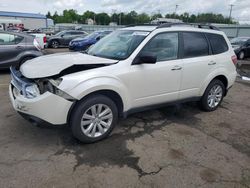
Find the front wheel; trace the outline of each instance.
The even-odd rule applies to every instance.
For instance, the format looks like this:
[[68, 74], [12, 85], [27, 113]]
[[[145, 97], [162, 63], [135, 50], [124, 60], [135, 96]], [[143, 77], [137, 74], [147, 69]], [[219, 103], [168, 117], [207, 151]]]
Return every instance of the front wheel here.
[[218, 106], [219, 106], [222, 101], [225, 94], [225, 85], [219, 80], [215, 79], [209, 84], [202, 97], [200, 103], [201, 108], [206, 111], [212, 111], [216, 110]]
[[75, 108], [72, 113], [70, 120], [70, 124], [73, 135], [79, 140], [85, 143], [92, 143], [101, 140], [105, 138], [110, 134], [117, 122], [118, 118], [118, 111], [115, 103], [109, 98], [103, 95], [95, 95], [87, 98], [79, 103]]

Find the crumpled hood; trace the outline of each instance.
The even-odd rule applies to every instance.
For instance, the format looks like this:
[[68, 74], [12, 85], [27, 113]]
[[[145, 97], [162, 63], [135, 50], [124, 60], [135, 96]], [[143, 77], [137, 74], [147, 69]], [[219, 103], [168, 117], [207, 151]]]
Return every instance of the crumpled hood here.
[[94, 56], [77, 52], [69, 52], [65, 53], [60, 53], [38, 57], [34, 59], [26, 61], [20, 68], [21, 73], [27, 78], [32, 78], [30, 79], [38, 78], [42, 78], [51, 76], [59, 74], [61, 71], [74, 65], [83, 65], [96, 64], [94, 65], [101, 64], [112, 64], [117, 63], [117, 60], [113, 60]]

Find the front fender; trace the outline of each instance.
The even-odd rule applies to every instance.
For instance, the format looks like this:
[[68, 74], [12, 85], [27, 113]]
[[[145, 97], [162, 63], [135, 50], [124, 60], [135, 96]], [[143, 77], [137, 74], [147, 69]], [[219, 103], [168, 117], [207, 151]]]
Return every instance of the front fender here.
[[80, 100], [84, 97], [94, 92], [96, 92], [102, 90], [110, 90], [115, 92], [121, 97], [124, 107], [124, 111], [128, 110], [130, 108], [131, 104], [131, 100], [129, 96], [129, 93], [127, 88], [118, 78], [106, 76], [102, 76], [102, 77], [91, 78], [87, 80], [83, 81], [79, 83], [68, 91], [64, 90], [66, 92], [76, 99]]

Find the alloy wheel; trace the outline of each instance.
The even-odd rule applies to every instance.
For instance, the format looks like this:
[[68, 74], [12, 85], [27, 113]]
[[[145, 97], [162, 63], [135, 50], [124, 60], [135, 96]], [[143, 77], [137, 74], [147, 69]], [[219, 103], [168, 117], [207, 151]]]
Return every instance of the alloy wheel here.
[[84, 134], [89, 137], [94, 138], [101, 136], [106, 132], [108, 131], [112, 123], [113, 119], [113, 115], [112, 111], [107, 105], [103, 104], [95, 104], [86, 110], [83, 115], [81, 121], [81, 129]]
[[209, 92], [207, 100], [208, 104], [209, 107], [212, 108], [213, 108], [217, 107], [222, 99], [223, 95], [223, 90], [221, 86], [219, 85], [214, 85]]

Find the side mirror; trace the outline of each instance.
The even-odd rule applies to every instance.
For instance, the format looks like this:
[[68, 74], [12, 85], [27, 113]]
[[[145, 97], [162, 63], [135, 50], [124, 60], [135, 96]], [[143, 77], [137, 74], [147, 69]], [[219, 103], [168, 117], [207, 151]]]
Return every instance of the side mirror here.
[[62, 34], [61, 36], [63, 39], [64, 35], [64, 34]]
[[136, 57], [132, 63], [132, 65], [145, 64], [155, 64], [157, 61], [157, 57], [151, 53], [142, 53], [140, 54]]

